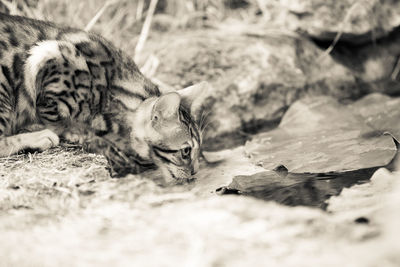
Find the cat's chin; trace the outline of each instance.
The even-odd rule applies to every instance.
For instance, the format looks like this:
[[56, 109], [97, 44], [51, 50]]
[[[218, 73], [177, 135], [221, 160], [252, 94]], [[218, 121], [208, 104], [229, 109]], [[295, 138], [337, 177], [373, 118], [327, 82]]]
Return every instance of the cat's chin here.
[[174, 178], [172, 174], [170, 172], [167, 167], [163, 166], [160, 166], [159, 168], [161, 172], [164, 179], [164, 182], [167, 183], [175, 182], [176, 178]]
[[130, 174], [135, 174], [133, 175], [140, 174], [146, 171], [155, 170], [156, 168], [156, 166], [152, 164], [149, 164], [146, 168], [148, 169], [144, 170], [142, 167], [139, 172], [137, 166], [133, 165], [129, 166], [130, 165], [123, 166], [115, 164], [109, 163], [109, 167], [107, 168], [111, 177], [114, 178], [123, 178]]
[[[138, 174], [134, 174], [130, 172], [128, 168], [124, 168], [123, 172], [115, 173], [114, 174], [113, 178], [122, 178], [126, 177], [129, 178], [136, 177], [140, 179], [144, 179], [152, 181], [157, 185], [161, 187], [167, 188], [175, 186], [189, 186], [189, 189], [196, 184], [196, 178], [192, 177], [186, 178], [174, 178], [170, 175], [164, 175], [162, 168], [152, 169], [143, 172]], [[111, 170], [116, 172], [116, 169], [109, 168], [110, 173], [111, 175]]]

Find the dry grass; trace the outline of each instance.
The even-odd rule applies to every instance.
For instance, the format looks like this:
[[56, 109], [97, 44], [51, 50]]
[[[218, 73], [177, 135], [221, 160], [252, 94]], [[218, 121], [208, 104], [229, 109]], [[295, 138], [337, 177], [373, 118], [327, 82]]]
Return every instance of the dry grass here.
[[92, 187], [96, 183], [100, 183], [109, 179], [109, 175], [105, 169], [106, 162], [101, 156], [84, 153], [78, 150], [73, 150], [62, 148], [56, 148], [42, 153], [34, 154], [12, 156], [8, 158], [0, 159], [0, 175], [2, 178], [0, 192], [0, 208], [3, 213], [8, 213], [16, 211], [27, 214], [19, 220], [14, 221], [13, 227], [21, 227], [17, 223], [34, 222], [36, 218], [56, 219], [58, 217], [84, 206], [88, 198], [95, 192]]
[[79, 148], [58, 147], [39, 153], [12, 156], [0, 159], [0, 232], [17, 231], [43, 225], [53, 226], [57, 225], [67, 217], [77, 217], [90, 206], [96, 205], [96, 209], [111, 202], [130, 205], [136, 202], [139, 198], [150, 197], [149, 202], [160, 201], [170, 201], [171, 197], [167, 194], [177, 193], [172, 199], [181, 197], [179, 193], [188, 190], [190, 186], [160, 188], [160, 173], [155, 171], [136, 176], [130, 175], [122, 179], [112, 179], [107, 169], [107, 163], [103, 156], [85, 153]]

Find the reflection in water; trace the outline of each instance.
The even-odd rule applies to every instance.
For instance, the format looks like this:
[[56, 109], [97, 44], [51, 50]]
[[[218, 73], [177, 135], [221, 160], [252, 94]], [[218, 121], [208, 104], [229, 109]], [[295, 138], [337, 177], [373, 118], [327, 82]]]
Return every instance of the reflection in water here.
[[328, 198], [339, 194], [343, 188], [349, 187], [355, 184], [368, 181], [374, 172], [378, 169], [377, 167], [345, 172], [337, 172], [317, 174], [305, 173], [300, 174], [288, 173], [285, 167], [282, 166], [274, 171], [267, 171], [248, 176], [236, 176], [228, 186], [217, 189], [217, 193], [221, 195], [226, 194], [234, 194], [251, 196], [265, 200], [271, 200], [283, 204], [291, 206], [302, 205], [317, 207], [324, 209], [327, 207], [325, 202]]

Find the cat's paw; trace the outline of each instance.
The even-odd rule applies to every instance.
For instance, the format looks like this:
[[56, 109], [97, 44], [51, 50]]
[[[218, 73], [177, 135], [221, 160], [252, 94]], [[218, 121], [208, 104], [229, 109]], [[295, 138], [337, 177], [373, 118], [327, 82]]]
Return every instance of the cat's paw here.
[[59, 138], [57, 134], [56, 134], [52, 131], [48, 129], [44, 129], [44, 130], [27, 134], [26, 135], [27, 140], [25, 140], [29, 143], [28, 148], [32, 149], [36, 149], [42, 151], [58, 145], [59, 143]]
[[71, 131], [67, 131], [63, 133], [62, 136], [63, 139], [70, 143], [82, 145], [85, 143], [85, 138], [82, 134], [75, 132]]

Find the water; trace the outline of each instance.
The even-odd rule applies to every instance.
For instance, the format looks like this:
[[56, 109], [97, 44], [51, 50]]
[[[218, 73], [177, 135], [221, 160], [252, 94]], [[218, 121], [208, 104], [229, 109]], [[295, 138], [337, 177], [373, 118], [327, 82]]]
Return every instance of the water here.
[[288, 173], [283, 166], [274, 171], [264, 171], [253, 175], [243, 176], [235, 176], [232, 183], [227, 186], [216, 189], [219, 195], [232, 194], [251, 196], [261, 199], [271, 201], [275, 201], [279, 203], [291, 206], [305, 205], [306, 206], [318, 207], [324, 209], [326, 208], [326, 200], [333, 196], [340, 194], [343, 188], [349, 187], [355, 184], [363, 183], [367, 182], [378, 167], [345, 172], [337, 172], [317, 174], [305, 173], [298, 174], [294, 173]]

